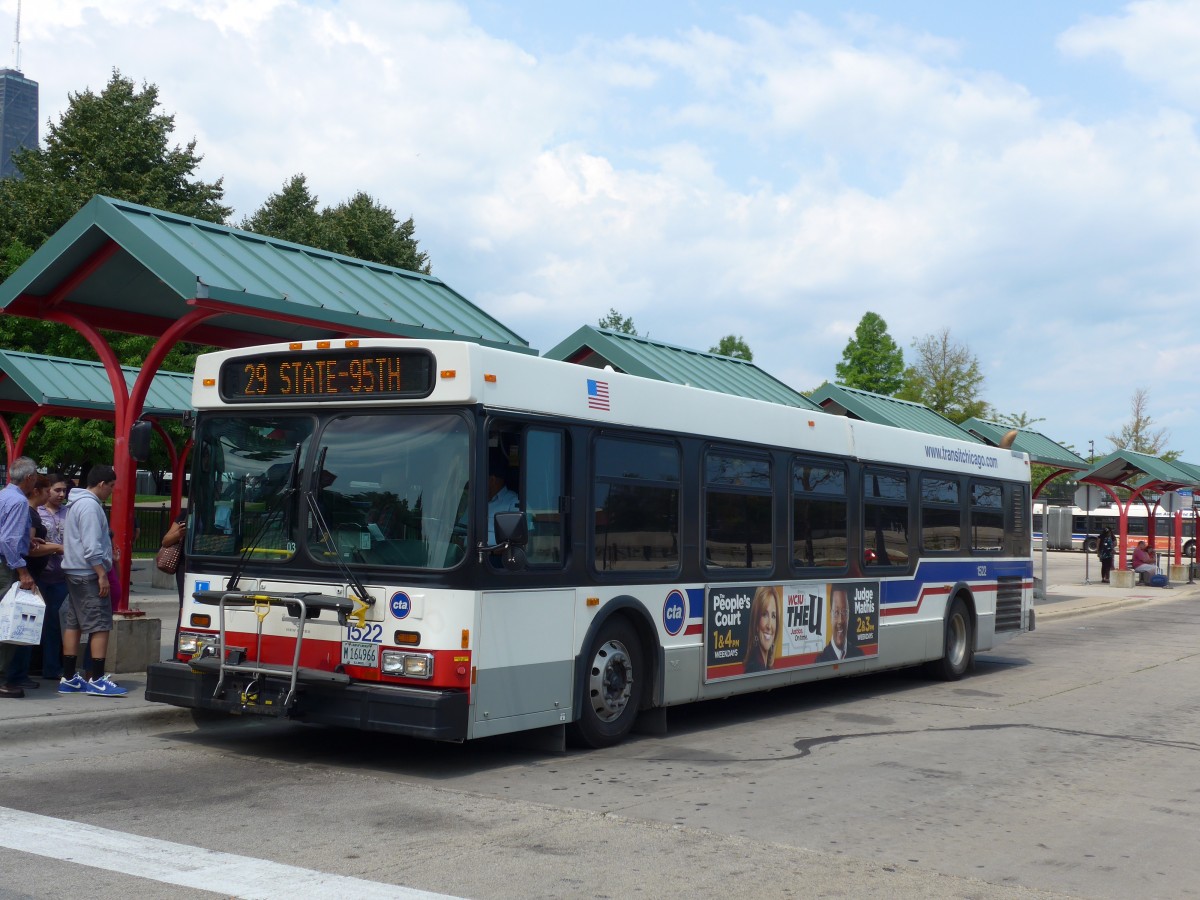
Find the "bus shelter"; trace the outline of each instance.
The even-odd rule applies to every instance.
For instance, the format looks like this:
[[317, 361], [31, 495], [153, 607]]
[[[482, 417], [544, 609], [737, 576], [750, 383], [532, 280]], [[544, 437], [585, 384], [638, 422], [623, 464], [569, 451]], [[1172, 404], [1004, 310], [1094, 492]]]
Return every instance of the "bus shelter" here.
[[[1185, 488], [1200, 486], [1200, 470], [1188, 464], [1179, 464], [1129, 450], [1117, 450], [1100, 460], [1077, 479], [1082, 484], [1096, 485], [1111, 497], [1119, 512], [1118, 553], [1117, 571], [1128, 572], [1128, 519], [1130, 506], [1137, 501], [1144, 504], [1147, 511], [1148, 533], [1152, 547], [1155, 536], [1155, 519], [1154, 510], [1163, 495]], [[1174, 518], [1173, 550], [1175, 560], [1180, 559], [1182, 546], [1182, 515], [1173, 509]], [[1122, 498], [1117, 489], [1123, 489], [1129, 496]]]
[[[23, 453], [34, 427], [45, 418], [53, 416], [116, 421], [116, 406], [107, 373], [101, 363], [5, 350], [0, 352], [0, 432], [5, 442], [6, 468]], [[150, 423], [164, 443], [172, 474], [171, 516], [177, 515], [180, 508], [187, 447], [177, 448], [171, 436], [161, 425], [164, 419], [183, 419], [190, 414], [191, 375], [160, 370], [155, 373], [140, 417]], [[127, 366], [121, 368], [127, 389], [132, 389], [141, 370]], [[14, 438], [8, 415], [28, 415], [18, 435]]]
[[[136, 462], [129, 455], [129, 433], [145, 410], [151, 385], [167, 353], [180, 340], [230, 349], [271, 342], [358, 337], [415, 337], [463, 340], [533, 354], [526, 341], [435, 277], [356, 259], [111, 198], [95, 196], [0, 286], [0, 308], [7, 314], [66, 324], [84, 336], [102, 364], [112, 393], [117, 485], [112, 499], [114, 543], [122, 551], [119, 577], [128, 584]], [[102, 330], [152, 336], [156, 341], [131, 385]]]

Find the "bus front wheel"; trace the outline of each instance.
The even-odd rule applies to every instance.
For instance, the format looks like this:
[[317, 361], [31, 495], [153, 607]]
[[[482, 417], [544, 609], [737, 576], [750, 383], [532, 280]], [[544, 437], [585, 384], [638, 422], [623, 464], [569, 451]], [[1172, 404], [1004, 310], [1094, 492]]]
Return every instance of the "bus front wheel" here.
[[949, 681], [958, 680], [969, 671], [973, 664], [974, 652], [974, 628], [968, 607], [961, 597], [955, 597], [951, 604], [944, 625], [943, 656], [931, 664], [931, 671], [939, 678]]
[[1083, 547], [1084, 551], [1088, 553], [1095, 553], [1098, 547], [1098, 537], [1087, 537], [1084, 542]]
[[574, 743], [593, 748], [607, 747], [620, 742], [631, 730], [640, 706], [645, 676], [641, 643], [629, 622], [619, 618], [611, 620], [600, 628], [588, 651], [582, 707], [579, 719], [572, 725], [571, 734]]

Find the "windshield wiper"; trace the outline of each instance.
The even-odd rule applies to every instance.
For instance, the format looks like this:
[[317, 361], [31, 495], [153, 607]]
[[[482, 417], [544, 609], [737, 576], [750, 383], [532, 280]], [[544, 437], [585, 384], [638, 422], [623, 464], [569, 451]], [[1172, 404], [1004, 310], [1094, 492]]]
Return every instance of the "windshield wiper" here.
[[296, 482], [299, 471], [299, 463], [301, 452], [301, 444], [297, 443], [294, 448], [290, 465], [284, 481], [285, 487], [283, 491], [272, 497], [256, 532], [250, 541], [246, 543], [228, 583], [227, 590], [232, 591], [236, 589], [243, 570], [252, 553], [258, 548], [259, 542], [279, 510], [283, 511], [282, 528], [284, 534], [288, 534], [289, 514], [291, 507], [291, 499], [296, 493]]
[[359, 578], [343, 560], [334, 539], [330, 528], [317, 499], [317, 494], [324, 471], [324, 465], [328, 448], [324, 445], [320, 451], [309, 484], [304, 493], [309, 509], [327, 549], [334, 560], [339, 572], [356, 591], [360, 600], [368, 606], [373, 606], [376, 600], [369, 594]]

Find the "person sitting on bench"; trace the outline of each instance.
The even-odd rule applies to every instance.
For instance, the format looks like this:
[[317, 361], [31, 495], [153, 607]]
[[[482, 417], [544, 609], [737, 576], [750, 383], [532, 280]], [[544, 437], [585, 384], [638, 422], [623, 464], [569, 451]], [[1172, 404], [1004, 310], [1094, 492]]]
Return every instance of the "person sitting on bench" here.
[[1132, 555], [1132, 569], [1139, 574], [1142, 580], [1148, 583], [1151, 577], [1159, 573], [1159, 569], [1155, 563], [1153, 555], [1149, 552], [1145, 541], [1139, 541]]

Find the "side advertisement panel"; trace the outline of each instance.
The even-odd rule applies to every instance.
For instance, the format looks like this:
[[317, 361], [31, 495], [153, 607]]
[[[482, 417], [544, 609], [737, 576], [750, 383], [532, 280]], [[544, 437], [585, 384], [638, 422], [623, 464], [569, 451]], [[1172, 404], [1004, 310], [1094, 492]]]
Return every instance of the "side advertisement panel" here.
[[768, 671], [786, 670], [878, 654], [879, 581], [856, 581], [835, 583], [801, 582], [777, 585], [717, 586], [707, 590], [705, 608], [706, 682]]

